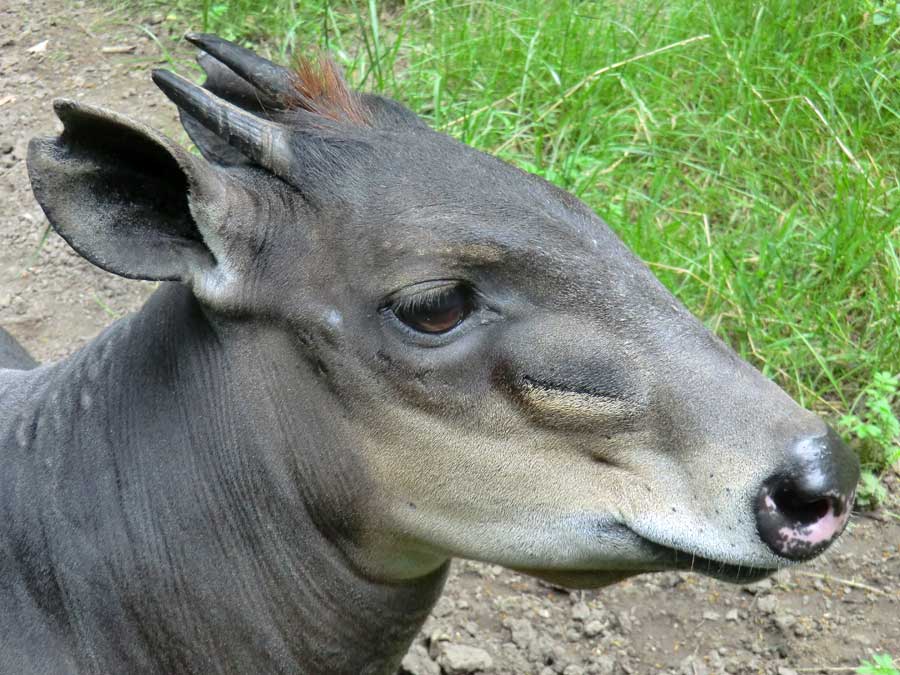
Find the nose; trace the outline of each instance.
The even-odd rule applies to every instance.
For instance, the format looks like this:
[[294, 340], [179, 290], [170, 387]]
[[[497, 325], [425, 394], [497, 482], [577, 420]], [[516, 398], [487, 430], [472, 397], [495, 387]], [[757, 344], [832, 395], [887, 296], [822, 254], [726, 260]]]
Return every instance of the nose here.
[[813, 557], [825, 549], [840, 535], [849, 519], [859, 475], [859, 463], [855, 454], [830, 427], [825, 435], [797, 439], [790, 448], [788, 461], [783, 468], [764, 483], [757, 497], [756, 509], [757, 527], [760, 536], [777, 555], [792, 560], [805, 560]]

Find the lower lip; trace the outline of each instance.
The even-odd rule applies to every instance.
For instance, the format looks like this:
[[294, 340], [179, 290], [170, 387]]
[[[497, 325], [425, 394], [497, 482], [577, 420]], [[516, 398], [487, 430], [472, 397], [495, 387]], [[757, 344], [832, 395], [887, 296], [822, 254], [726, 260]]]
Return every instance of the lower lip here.
[[647, 545], [656, 550], [659, 556], [658, 560], [661, 564], [659, 571], [674, 570], [695, 572], [724, 581], [741, 584], [754, 582], [767, 577], [776, 572], [777, 568], [764, 568], [748, 565], [746, 566], [714, 560], [657, 543], [632, 531], [634, 535], [638, 537]]

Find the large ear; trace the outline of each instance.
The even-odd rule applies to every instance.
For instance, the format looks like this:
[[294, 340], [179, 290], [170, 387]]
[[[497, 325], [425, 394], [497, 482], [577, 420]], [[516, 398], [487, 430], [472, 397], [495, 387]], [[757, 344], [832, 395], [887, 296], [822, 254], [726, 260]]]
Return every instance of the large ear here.
[[211, 215], [221, 201], [225, 190], [213, 168], [161, 134], [115, 113], [65, 100], [56, 100], [53, 108], [65, 127], [60, 137], [33, 139], [29, 145], [27, 165], [33, 191], [53, 228], [80, 254], [99, 267], [122, 276], [140, 279], [185, 281], [212, 268], [216, 262], [194, 214]]

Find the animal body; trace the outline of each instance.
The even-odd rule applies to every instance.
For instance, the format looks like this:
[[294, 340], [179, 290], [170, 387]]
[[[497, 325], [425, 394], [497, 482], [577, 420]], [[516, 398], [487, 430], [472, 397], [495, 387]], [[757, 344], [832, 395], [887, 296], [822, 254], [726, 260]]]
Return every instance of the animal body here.
[[858, 474], [856, 458], [818, 417], [804, 410], [706, 330], [584, 204], [545, 182], [434, 131], [398, 102], [350, 91], [327, 60], [287, 70], [214, 36], [192, 35], [208, 78], [203, 88], [165, 71], [153, 78], [178, 108], [202, 158], [127, 117], [72, 101], [54, 103], [64, 129], [59, 137], [33, 140], [27, 159], [34, 192], [54, 229], [84, 257], [113, 274], [164, 282], [139, 313], [119, 321], [71, 358], [39, 367], [3, 332], [0, 341], [0, 673], [155, 673], [392, 673], [440, 592], [451, 557], [489, 561], [573, 587], [598, 587], [641, 572], [689, 568], [732, 581], [750, 581], [821, 552], [845, 526]]

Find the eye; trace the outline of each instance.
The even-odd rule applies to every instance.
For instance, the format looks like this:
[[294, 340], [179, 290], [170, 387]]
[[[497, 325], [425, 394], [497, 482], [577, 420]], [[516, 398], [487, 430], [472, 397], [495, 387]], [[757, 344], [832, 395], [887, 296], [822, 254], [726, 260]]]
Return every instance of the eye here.
[[473, 291], [462, 284], [444, 282], [440, 285], [396, 298], [389, 308], [400, 321], [413, 330], [428, 334], [438, 334], [445, 333], [463, 322], [471, 313], [474, 307]]

